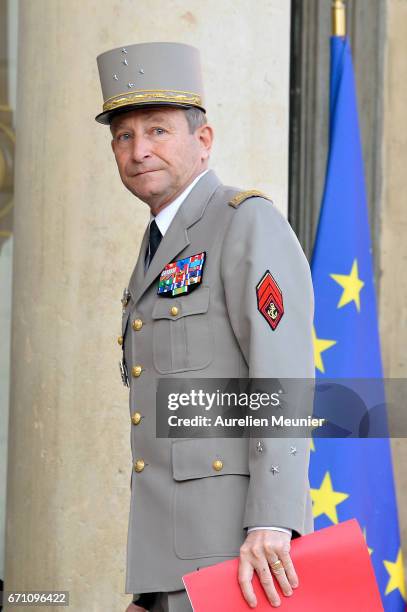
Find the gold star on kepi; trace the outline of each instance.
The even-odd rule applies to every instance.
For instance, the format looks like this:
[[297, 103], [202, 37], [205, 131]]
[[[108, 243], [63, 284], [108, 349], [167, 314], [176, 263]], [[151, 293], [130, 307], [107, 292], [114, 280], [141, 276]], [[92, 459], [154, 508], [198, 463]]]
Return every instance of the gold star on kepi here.
[[155, 42], [129, 45], [104, 52], [97, 57], [97, 61], [103, 96], [103, 111], [95, 117], [99, 123], [109, 124], [115, 114], [132, 110], [142, 107], [160, 106], [197, 107], [205, 112], [203, 89], [199, 52], [195, 47], [180, 43]]

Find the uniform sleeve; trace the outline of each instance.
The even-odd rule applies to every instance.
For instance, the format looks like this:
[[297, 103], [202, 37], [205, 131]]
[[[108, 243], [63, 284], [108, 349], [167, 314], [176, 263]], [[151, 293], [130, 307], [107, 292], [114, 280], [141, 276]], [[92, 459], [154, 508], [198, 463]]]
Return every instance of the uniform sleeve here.
[[[290, 378], [314, 378], [314, 364], [312, 330], [314, 298], [309, 264], [289, 223], [270, 201], [258, 197], [245, 200], [233, 213], [222, 247], [221, 272], [230, 322], [249, 370], [249, 378], [273, 379]], [[293, 538], [304, 533], [309, 490], [308, 472], [310, 443], [309, 438], [266, 438], [261, 440], [262, 452], [255, 450], [260, 438], [251, 437], [249, 445], [249, 460], [250, 480], [246, 502], [243, 528], [261, 525], [283, 525], [293, 530]], [[276, 307], [284, 313], [273, 320], [276, 312], [270, 311], [264, 316], [258, 307], [257, 287], [268, 271], [282, 296], [282, 304]]]

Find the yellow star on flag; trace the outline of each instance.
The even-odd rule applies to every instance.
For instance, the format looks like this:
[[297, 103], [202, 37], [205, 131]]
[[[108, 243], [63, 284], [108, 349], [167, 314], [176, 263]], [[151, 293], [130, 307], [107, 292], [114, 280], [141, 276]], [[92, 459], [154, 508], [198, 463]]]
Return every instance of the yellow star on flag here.
[[332, 485], [331, 477], [329, 472], [326, 473], [319, 489], [310, 489], [311, 498], [313, 503], [313, 513], [314, 519], [323, 514], [325, 514], [334, 524], [338, 524], [338, 518], [336, 508], [339, 504], [349, 497], [349, 495], [345, 493], [334, 491]]
[[321, 339], [316, 336], [315, 326], [312, 331], [313, 338], [314, 350], [314, 357], [315, 367], [324, 373], [325, 371], [321, 355], [321, 353], [330, 348], [337, 343], [335, 340]]
[[386, 595], [397, 589], [399, 590], [404, 600], [406, 600], [406, 590], [404, 576], [402, 553], [400, 548], [395, 562], [384, 560], [383, 562], [388, 573], [390, 577], [387, 584], [385, 594]]
[[373, 552], [373, 549], [371, 548], [367, 545], [367, 541], [366, 528], [363, 529], [363, 534], [368, 550], [370, 556]]
[[353, 301], [355, 302], [358, 312], [360, 312], [360, 292], [365, 283], [358, 277], [358, 268], [357, 259], [354, 259], [351, 271], [349, 275], [339, 274], [330, 274], [331, 278], [336, 282], [344, 289], [337, 307], [340, 308]]
[[315, 451], [315, 445], [314, 440], [312, 434], [313, 430], [318, 428], [320, 426], [312, 426], [311, 429], [310, 446], [310, 451]]

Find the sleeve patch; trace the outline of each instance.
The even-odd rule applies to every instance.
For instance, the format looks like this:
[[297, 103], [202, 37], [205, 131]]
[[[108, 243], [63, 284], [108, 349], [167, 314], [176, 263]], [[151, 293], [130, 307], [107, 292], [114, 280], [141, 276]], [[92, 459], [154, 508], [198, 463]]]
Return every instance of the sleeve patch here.
[[273, 331], [275, 330], [279, 323], [284, 313], [283, 300], [282, 293], [277, 283], [268, 269], [265, 273], [256, 287], [257, 305], [259, 311], [269, 324]]

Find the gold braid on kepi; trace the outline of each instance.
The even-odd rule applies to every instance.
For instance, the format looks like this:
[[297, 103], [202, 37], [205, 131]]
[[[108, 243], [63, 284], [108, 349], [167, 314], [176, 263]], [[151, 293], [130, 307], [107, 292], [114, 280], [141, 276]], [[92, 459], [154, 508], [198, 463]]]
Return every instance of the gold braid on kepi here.
[[260, 191], [256, 190], [248, 190], [240, 192], [233, 197], [228, 203], [231, 207], [237, 208], [241, 203], [250, 198], [255, 197], [260, 197], [268, 200], [272, 202], [272, 199], [267, 195]]

